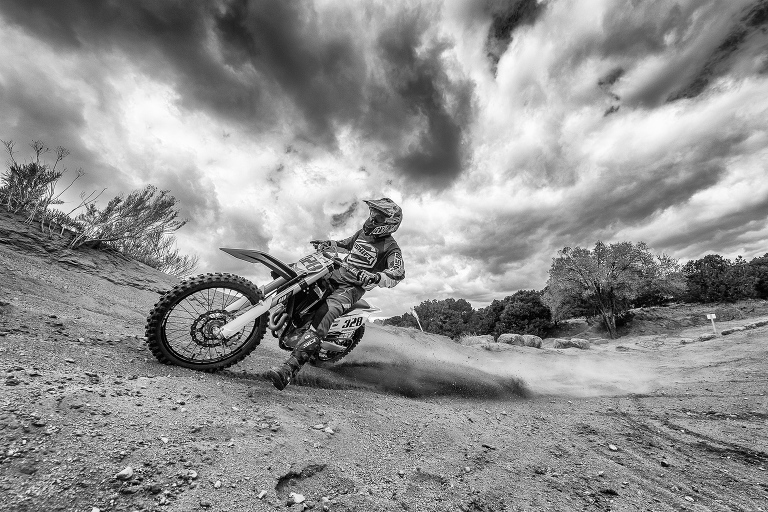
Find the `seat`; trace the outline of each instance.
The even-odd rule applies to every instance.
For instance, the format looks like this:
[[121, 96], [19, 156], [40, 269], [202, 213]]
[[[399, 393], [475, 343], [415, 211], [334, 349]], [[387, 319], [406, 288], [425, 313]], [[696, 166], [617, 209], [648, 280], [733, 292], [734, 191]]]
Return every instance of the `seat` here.
[[354, 304], [353, 304], [350, 310], [357, 309], [368, 309], [372, 306], [363, 299], [361, 299]]

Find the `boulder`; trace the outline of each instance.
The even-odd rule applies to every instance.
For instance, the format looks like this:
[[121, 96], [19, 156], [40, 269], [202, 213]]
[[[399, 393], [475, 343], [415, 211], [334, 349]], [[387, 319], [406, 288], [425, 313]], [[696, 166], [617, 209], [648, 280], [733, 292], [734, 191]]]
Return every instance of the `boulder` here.
[[460, 344], [466, 346], [471, 346], [486, 343], [493, 343], [494, 341], [493, 336], [489, 334], [490, 335], [468, 336], [462, 336], [458, 339]]
[[570, 348], [576, 348], [584, 350], [590, 348], [590, 344], [587, 340], [576, 338], [570, 339], [555, 339], [554, 341], [553, 348], [557, 349]]
[[497, 343], [507, 344], [510, 345], [525, 346], [525, 340], [523, 335], [511, 333], [505, 333], [498, 336]]
[[524, 342], [524, 346], [529, 347], [537, 348], [541, 348], [542, 344], [542, 340], [540, 337], [533, 335], [527, 334], [523, 336]]
[[718, 337], [717, 334], [713, 333], [708, 333], [706, 334], [701, 335], [696, 339], [699, 341], [706, 341], [714, 339]]

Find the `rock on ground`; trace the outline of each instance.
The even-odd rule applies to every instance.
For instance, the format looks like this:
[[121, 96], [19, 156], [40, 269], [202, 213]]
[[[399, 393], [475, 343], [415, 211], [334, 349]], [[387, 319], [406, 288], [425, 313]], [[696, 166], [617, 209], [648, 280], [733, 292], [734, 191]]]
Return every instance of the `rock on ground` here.
[[494, 339], [492, 335], [488, 335], [468, 336], [462, 336], [458, 339], [460, 344], [466, 346], [471, 346], [486, 343], [493, 343]]
[[580, 349], [585, 350], [590, 348], [590, 343], [586, 340], [576, 338], [566, 339], [554, 339], [553, 348], [559, 349], [566, 348], [576, 348]]
[[528, 334], [524, 334], [526, 335], [522, 335], [524, 340], [524, 346], [529, 347], [537, 348], [541, 348], [542, 344], [542, 340], [539, 336]]
[[525, 346], [525, 340], [523, 335], [512, 333], [505, 333], [501, 334], [496, 342], [510, 345]]

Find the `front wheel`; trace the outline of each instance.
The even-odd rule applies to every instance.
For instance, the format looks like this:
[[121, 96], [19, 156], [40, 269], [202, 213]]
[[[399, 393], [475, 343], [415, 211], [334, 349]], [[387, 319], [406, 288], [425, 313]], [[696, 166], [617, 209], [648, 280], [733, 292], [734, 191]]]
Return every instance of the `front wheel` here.
[[342, 345], [346, 348], [342, 351], [329, 351], [322, 349], [320, 351], [310, 362], [314, 366], [322, 367], [326, 365], [338, 362], [352, 351], [356, 347], [363, 337], [365, 330], [365, 325], [362, 325], [353, 332], [351, 337], [347, 338], [339, 338], [332, 340], [328, 340], [338, 345]]
[[239, 276], [219, 273], [195, 276], [184, 281], [162, 296], [148, 316], [146, 326], [146, 341], [152, 353], [160, 362], [210, 372], [221, 370], [242, 360], [259, 344], [265, 332], [267, 321], [264, 315], [249, 323], [232, 336], [223, 340], [217, 336], [218, 329], [235, 318], [236, 314], [225, 308], [244, 297], [252, 305], [263, 299], [260, 290], [251, 282]]

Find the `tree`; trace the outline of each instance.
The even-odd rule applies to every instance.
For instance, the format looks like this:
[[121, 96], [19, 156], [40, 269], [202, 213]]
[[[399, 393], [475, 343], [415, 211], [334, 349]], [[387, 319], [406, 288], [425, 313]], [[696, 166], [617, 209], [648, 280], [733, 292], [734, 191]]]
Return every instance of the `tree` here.
[[717, 254], [709, 254], [700, 259], [687, 262], [683, 267], [682, 271], [685, 277], [687, 286], [687, 299], [692, 302], [710, 303], [715, 302], [733, 302], [741, 299], [753, 297], [755, 293], [754, 267], [748, 264], [743, 258], [739, 257], [733, 262]]
[[583, 316], [592, 316], [594, 308], [583, 296], [580, 289], [570, 286], [565, 283], [549, 279], [542, 295], [542, 301], [550, 310], [552, 323], [556, 325], [563, 320]]
[[740, 254], [731, 264], [729, 271], [729, 278], [732, 287], [735, 300], [754, 298], [756, 294], [756, 278], [753, 271], [754, 269]]
[[642, 291], [655, 288], [664, 293], [673, 293], [680, 288], [676, 260], [664, 255], [654, 256], [645, 243], [621, 242], [607, 245], [598, 240], [593, 250], [578, 247], [562, 249], [553, 260], [549, 273], [549, 285], [560, 292], [562, 297], [580, 297], [590, 304], [599, 312], [611, 338], [616, 338], [616, 318], [628, 311], [632, 304]]
[[492, 334], [505, 305], [502, 300], [494, 299], [489, 306], [477, 310], [470, 318], [467, 332], [477, 335]]
[[419, 317], [424, 331], [448, 336], [455, 339], [468, 331], [471, 318], [474, 312], [470, 303], [463, 299], [457, 299], [450, 298], [442, 300], [423, 301], [420, 305], [414, 308]]
[[749, 263], [750, 273], [754, 280], [754, 292], [757, 297], [763, 299], [768, 299], [768, 252], [766, 254], [760, 257], [753, 258]]
[[504, 299], [504, 307], [494, 327], [494, 334], [497, 338], [499, 334], [511, 332], [522, 334], [534, 334], [542, 337], [552, 326], [550, 309], [542, 302], [542, 292], [531, 290], [522, 290]]
[[667, 255], [661, 254], [655, 256], [655, 261], [653, 266], [646, 268], [641, 280], [639, 288], [636, 294], [630, 301], [630, 307], [636, 308], [640, 307], [659, 306], [683, 298], [686, 290], [685, 280], [680, 268], [678, 260]]

